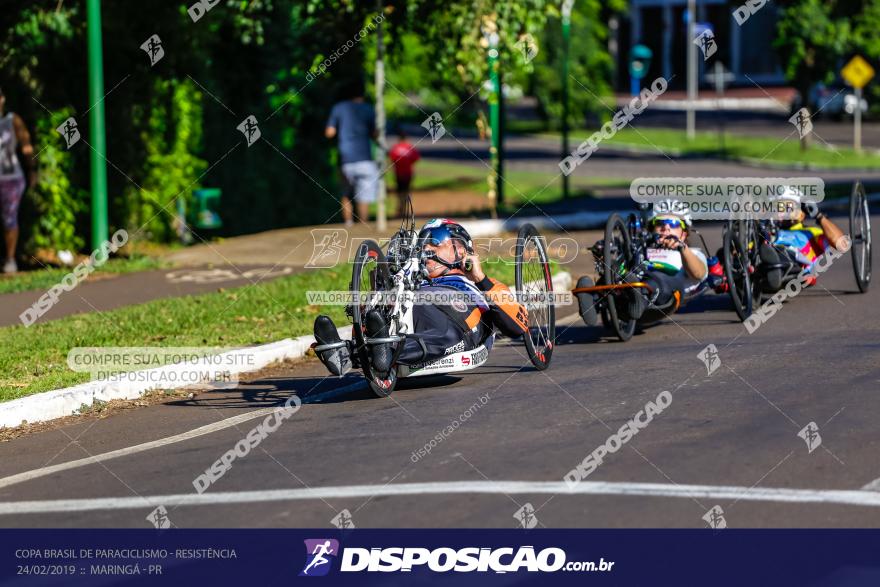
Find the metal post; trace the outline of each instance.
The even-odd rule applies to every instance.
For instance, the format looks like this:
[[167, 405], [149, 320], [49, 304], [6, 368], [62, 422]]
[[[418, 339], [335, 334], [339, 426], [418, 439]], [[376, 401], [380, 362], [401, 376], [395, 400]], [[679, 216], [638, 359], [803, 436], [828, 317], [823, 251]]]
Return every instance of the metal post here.
[[498, 61], [499, 52], [497, 48], [498, 42], [498, 34], [492, 32], [489, 36], [488, 67], [492, 91], [489, 98], [489, 119], [491, 131], [491, 142], [490, 153], [492, 161], [492, 169], [495, 181], [496, 207], [500, 206], [503, 202], [502, 193], [502, 180], [500, 176], [500, 169], [499, 160], [501, 154], [499, 150], [500, 126], [500, 112], [499, 103], [502, 98], [498, 70], [499, 66]]
[[[384, 69], [384, 52], [383, 21], [378, 21], [377, 26], [377, 50], [375, 68], [375, 114], [377, 133], [377, 140], [379, 147], [376, 152], [377, 164], [380, 170], [385, 169], [386, 123], [384, 103], [385, 74]], [[387, 227], [386, 197], [387, 191], [383, 172], [379, 177], [378, 184], [377, 213], [377, 231], [385, 231]], [[376, 7], [379, 16], [383, 14], [382, 0], [376, 0]], [[397, 213], [402, 214], [403, 210]]]
[[89, 91], [89, 101], [92, 105], [89, 115], [90, 139], [92, 148], [91, 159], [91, 212], [91, 241], [93, 249], [98, 249], [109, 237], [108, 218], [106, 153], [104, 94], [101, 19], [101, 9], [100, 0], [87, 0], [87, 35]]
[[854, 150], [857, 152], [861, 151], [862, 146], [861, 117], [861, 104], [863, 91], [861, 87], [856, 87], [855, 90], [856, 103], [854, 115]]
[[687, 41], [687, 139], [692, 140], [695, 136], [695, 113], [694, 109], [697, 96], [697, 47], [694, 43], [695, 37], [696, 9], [696, 0], [688, 0]]
[[[563, 48], [562, 71], [562, 149], [561, 155], [563, 159], [570, 154], [569, 137], [569, 78], [570, 40], [570, 24], [571, 13], [573, 6], [573, 0], [565, 0], [562, 6], [562, 26]], [[570, 189], [569, 174], [562, 173], [562, 182], [563, 198], [570, 198]]]

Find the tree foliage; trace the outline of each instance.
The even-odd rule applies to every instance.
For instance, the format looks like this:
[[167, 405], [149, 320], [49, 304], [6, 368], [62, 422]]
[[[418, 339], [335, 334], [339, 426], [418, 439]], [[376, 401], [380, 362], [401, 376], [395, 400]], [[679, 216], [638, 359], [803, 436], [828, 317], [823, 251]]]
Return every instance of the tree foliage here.
[[[876, 69], [880, 69], [880, 0], [779, 0], [781, 10], [775, 43], [783, 62], [787, 79], [804, 95], [813, 84], [819, 82], [829, 83], [839, 76], [840, 69], [854, 54], [859, 54], [873, 63]], [[876, 108], [880, 105], [880, 85], [876, 80], [865, 89], [874, 98], [868, 102]]]
[[[336, 218], [340, 188], [332, 144], [322, 136], [330, 107], [353, 78], [372, 79], [377, 9], [375, 2], [354, 0], [224, 0], [193, 21], [181, 0], [103, 1], [105, 105], [111, 228], [123, 227], [156, 240], [173, 240], [176, 200], [182, 197], [191, 208], [192, 191], [201, 186], [222, 188], [224, 233], [232, 235], [298, 224], [327, 222]], [[75, 248], [84, 246], [89, 232], [89, 111], [85, 0], [24, 0], [5, 3], [0, 15], [0, 84], [7, 93], [7, 106], [20, 114], [33, 132], [41, 181], [29, 194], [23, 217], [29, 247]], [[481, 91], [488, 77], [486, 56], [490, 33], [496, 32], [505, 83], [534, 90], [549, 118], [558, 117], [558, 3], [541, 0], [498, 1], [494, 0], [383, 0], [381, 12], [388, 52], [389, 107], [413, 110], [406, 96], [413, 94], [473, 113], [481, 107]], [[599, 94], [604, 91], [608, 60], [603, 51], [605, 2], [578, 0], [573, 26], [572, 75]], [[84, 140], [67, 150], [54, 128], [70, 115], [76, 119]], [[249, 115], [256, 116], [263, 139], [248, 147], [236, 127]], [[140, 45], [154, 34], [160, 37], [165, 56], [152, 67]], [[520, 42], [527, 36], [538, 39], [540, 54], [532, 64], [525, 59]], [[573, 92], [575, 112], [595, 107], [594, 98]]]

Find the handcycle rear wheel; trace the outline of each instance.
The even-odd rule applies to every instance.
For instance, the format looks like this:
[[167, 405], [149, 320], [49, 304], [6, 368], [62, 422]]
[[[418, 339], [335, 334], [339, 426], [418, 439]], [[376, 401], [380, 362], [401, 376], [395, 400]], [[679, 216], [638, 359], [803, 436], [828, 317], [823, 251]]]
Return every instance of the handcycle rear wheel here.
[[729, 292], [737, 315], [741, 321], [745, 321], [753, 312], [753, 287], [751, 281], [752, 260], [749, 251], [750, 229], [751, 225], [750, 221], [737, 220], [739, 221], [729, 221], [725, 227], [722, 250], [723, 254], [723, 264]]
[[850, 210], [849, 214], [850, 228], [851, 250], [855, 278], [860, 292], [865, 293], [869, 289], [872, 269], [871, 231], [868, 202], [863, 184], [859, 180], [854, 185], [850, 200]]
[[[625, 283], [626, 274], [632, 271], [633, 255], [628, 227], [619, 214], [612, 214], [607, 221], [605, 229], [604, 252], [604, 284], [613, 285]], [[636, 326], [636, 319], [623, 320], [619, 318], [616, 306], [617, 302], [626, 303], [623, 299], [624, 293], [620, 291], [610, 290], [605, 299], [605, 308], [611, 328], [621, 341], [628, 341], [634, 333]]]
[[519, 229], [515, 252], [515, 286], [520, 301], [525, 307], [528, 313], [529, 327], [523, 338], [528, 356], [537, 370], [544, 370], [549, 366], [555, 344], [555, 308], [552, 297], [553, 293], [553, 283], [544, 240], [532, 224], [525, 224]]
[[[366, 240], [359, 247], [354, 258], [352, 278], [350, 286], [353, 300], [350, 309], [353, 327], [353, 340], [358, 359], [372, 392], [381, 397], [389, 396], [394, 389], [397, 379], [396, 367], [392, 366], [388, 374], [374, 373], [371, 366], [371, 356], [367, 341], [365, 318], [368, 311], [374, 309], [384, 313], [387, 309], [378, 299], [379, 295], [389, 289], [391, 282], [387, 260], [378, 243], [372, 240]], [[390, 316], [384, 315], [386, 324], [390, 324]]]

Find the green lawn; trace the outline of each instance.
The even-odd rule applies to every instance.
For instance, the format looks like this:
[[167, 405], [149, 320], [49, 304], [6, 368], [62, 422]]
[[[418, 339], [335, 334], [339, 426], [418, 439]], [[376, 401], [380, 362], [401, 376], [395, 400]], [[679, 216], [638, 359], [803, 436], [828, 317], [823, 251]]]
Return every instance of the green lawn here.
[[[351, 276], [349, 264], [338, 268], [309, 271], [254, 286], [195, 296], [168, 298], [100, 313], [79, 314], [25, 328], [18, 326], [0, 328], [0, 402], [43, 391], [69, 386], [88, 381], [88, 374], [72, 372], [66, 362], [69, 349], [80, 346], [158, 346], [163, 347], [186, 346], [228, 347], [261, 344], [311, 333], [314, 318], [320, 313], [327, 313], [340, 325], [348, 323], [342, 306], [309, 306], [306, 302], [306, 291], [347, 290]], [[514, 264], [495, 261], [486, 263], [487, 273], [507, 283], [513, 283]]]
[[[832, 148], [815, 139], [807, 151], [802, 151], [796, 133], [785, 139], [780, 137], [750, 136], [726, 132], [723, 136], [716, 132], [698, 132], [692, 141], [688, 141], [684, 130], [647, 128], [624, 128], [606, 142], [612, 145], [625, 145], [643, 148], [654, 152], [661, 151], [673, 156], [701, 155], [787, 164], [804, 163], [819, 167], [838, 168], [880, 168], [880, 155], [868, 152], [857, 153], [850, 148]], [[590, 136], [585, 130], [579, 130], [572, 134], [571, 142], [575, 147]], [[560, 134], [553, 132], [538, 134], [544, 137], [558, 139]]]
[[[47, 290], [61, 281], [76, 265], [64, 268], [52, 267], [19, 272], [13, 275], [0, 275], [0, 294], [13, 293], [32, 290]], [[149, 270], [160, 268], [166, 265], [160, 259], [149, 256], [139, 255], [126, 258], [113, 258], [95, 270], [87, 279], [94, 279], [111, 274], [118, 274]]]

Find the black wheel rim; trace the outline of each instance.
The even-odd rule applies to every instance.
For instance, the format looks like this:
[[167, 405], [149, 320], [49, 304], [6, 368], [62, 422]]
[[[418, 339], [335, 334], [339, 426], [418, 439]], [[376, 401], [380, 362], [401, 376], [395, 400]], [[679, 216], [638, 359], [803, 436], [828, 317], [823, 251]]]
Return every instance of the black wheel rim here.
[[736, 312], [740, 320], [744, 321], [752, 314], [752, 288], [750, 270], [750, 256], [748, 252], [750, 233], [746, 223], [732, 222], [726, 226], [724, 241], [724, 263], [729, 292]]
[[[624, 283], [627, 273], [632, 270], [632, 255], [631, 244], [628, 230], [622, 219], [616, 213], [609, 220], [606, 226], [605, 237], [604, 262], [604, 276], [606, 284], [611, 285]], [[616, 304], [626, 302], [622, 291], [611, 290], [607, 295], [606, 300], [607, 313], [612, 329], [621, 341], [626, 341], [630, 339], [635, 331], [636, 321], [632, 319], [628, 320], [619, 319]]]
[[870, 284], [871, 276], [872, 259], [870, 215], [867, 199], [864, 188], [860, 181], [855, 184], [851, 198], [850, 213], [850, 228], [851, 250], [854, 272], [858, 287], [861, 292], [866, 292]]
[[528, 312], [529, 328], [525, 336], [525, 342], [530, 359], [537, 369], [545, 369], [549, 364], [555, 344], [555, 308], [551, 299], [553, 290], [552, 277], [543, 240], [531, 226], [521, 228], [518, 246], [516, 284], [522, 303]]
[[389, 279], [387, 263], [379, 245], [371, 241], [365, 241], [356, 254], [353, 270], [351, 287], [354, 298], [350, 311], [353, 325], [353, 338], [362, 369], [372, 391], [381, 396], [388, 396], [393, 390], [397, 379], [393, 368], [391, 373], [380, 376], [372, 372], [370, 365], [370, 357], [365, 340], [365, 315], [371, 309], [381, 309], [377, 302], [378, 295], [387, 288]]

